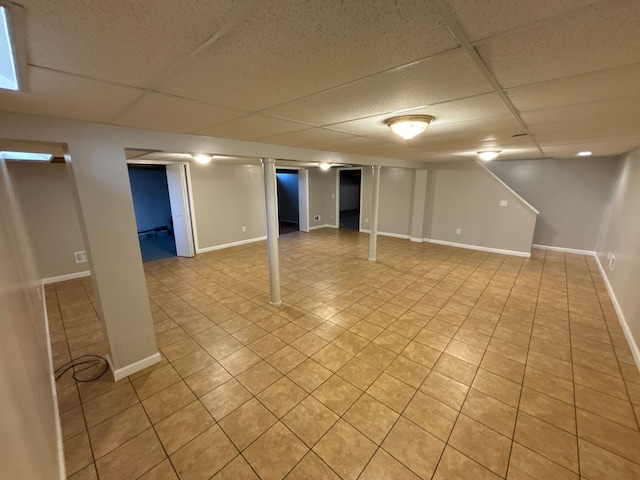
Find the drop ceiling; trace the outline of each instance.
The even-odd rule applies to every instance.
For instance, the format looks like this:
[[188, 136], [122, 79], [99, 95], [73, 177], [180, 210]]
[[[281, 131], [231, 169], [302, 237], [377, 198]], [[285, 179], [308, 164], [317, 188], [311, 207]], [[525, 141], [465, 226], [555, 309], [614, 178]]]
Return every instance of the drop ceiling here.
[[[591, 150], [597, 156], [621, 154], [640, 145], [640, 4], [639, 0], [480, 0], [379, 0], [375, 1], [343, 0], [197, 0], [134, 2], [123, 0], [17, 0], [24, 8], [27, 63], [27, 92], [0, 91], [0, 110], [35, 114], [148, 129], [213, 136], [339, 152], [427, 162], [473, 158], [475, 150], [502, 149], [502, 158], [574, 157], [579, 150]], [[425, 113], [436, 117], [425, 133], [408, 142], [392, 135], [382, 121], [398, 112]]]

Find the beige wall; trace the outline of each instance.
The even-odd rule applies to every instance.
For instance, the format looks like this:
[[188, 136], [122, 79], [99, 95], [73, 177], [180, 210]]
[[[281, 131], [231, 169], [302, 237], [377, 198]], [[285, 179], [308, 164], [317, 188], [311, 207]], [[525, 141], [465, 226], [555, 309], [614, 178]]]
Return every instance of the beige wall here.
[[53, 380], [49, 357], [46, 319], [42, 300], [38, 294], [38, 285], [35, 264], [21, 219], [8, 174], [0, 160], [0, 337], [2, 344], [0, 351], [0, 462], [2, 470], [1, 477], [8, 479], [62, 479], [59, 452], [60, 440], [56, 425], [58, 415], [52, 385]]
[[612, 190], [620, 162], [617, 158], [607, 157], [602, 158], [548, 159], [521, 160], [488, 162], [486, 166], [519, 194], [540, 211], [534, 235], [534, 244], [591, 251], [595, 250], [604, 209]]
[[[323, 171], [318, 168], [309, 168], [309, 222], [310, 228], [326, 225], [336, 226], [336, 187], [337, 169], [333, 168], [327, 171]], [[320, 215], [320, 220], [314, 220], [315, 215]]]
[[[622, 162], [612, 194], [603, 219], [601, 231], [597, 246], [597, 255], [607, 279], [613, 292], [619, 315], [637, 363], [640, 368], [640, 352], [638, 348], [640, 340], [640, 302], [637, 297], [640, 284], [640, 223], [639, 219], [640, 205], [640, 148], [622, 156]], [[609, 267], [608, 253], [614, 254], [616, 260], [613, 271]]]
[[[390, 167], [382, 167], [380, 173], [379, 213], [378, 220], [378, 232], [382, 234], [386, 233], [408, 238], [410, 232], [412, 212], [413, 188], [415, 171], [411, 169]], [[371, 218], [372, 172], [371, 167], [364, 167], [363, 172], [361, 224], [361, 229], [369, 230], [371, 222], [365, 221]]]
[[[524, 253], [530, 252], [536, 218], [535, 212], [496, 178], [475, 162], [451, 162], [431, 165], [429, 170], [427, 200], [425, 211], [425, 238], [433, 240], [506, 251]], [[500, 207], [500, 200], [507, 200], [507, 207]], [[462, 231], [456, 234], [458, 228]]]
[[87, 271], [88, 263], [75, 263], [74, 252], [85, 250], [72, 188], [65, 164], [45, 164], [29, 162], [7, 162], [7, 168], [23, 213], [28, 234], [36, 259], [37, 270], [40, 278], [47, 278]]
[[[264, 191], [261, 165], [241, 165], [214, 163], [208, 165], [191, 165], [191, 174], [195, 218], [197, 229], [198, 249], [204, 250], [228, 244], [266, 236], [264, 200]], [[242, 232], [244, 226], [246, 231]]]

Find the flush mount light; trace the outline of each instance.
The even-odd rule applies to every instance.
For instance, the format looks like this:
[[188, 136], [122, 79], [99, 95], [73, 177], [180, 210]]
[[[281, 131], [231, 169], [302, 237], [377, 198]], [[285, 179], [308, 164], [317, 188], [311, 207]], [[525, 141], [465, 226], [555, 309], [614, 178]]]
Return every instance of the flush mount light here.
[[326, 171], [330, 169], [331, 168], [331, 164], [327, 163], [320, 163], [319, 166], [320, 169], [324, 171]]
[[478, 156], [484, 161], [490, 161], [494, 159], [499, 155], [500, 151], [497, 151], [494, 150], [490, 151], [481, 151], [477, 152]]
[[212, 156], [207, 154], [194, 154], [193, 156], [196, 162], [197, 162], [204, 165], [210, 163], [212, 159]]
[[15, 62], [14, 51], [12, 42], [7, 7], [0, 6], [0, 88], [17, 91], [19, 88], [17, 72]]
[[425, 131], [430, 122], [434, 120], [435, 117], [428, 115], [406, 115], [404, 116], [399, 116], [390, 118], [384, 121], [391, 129], [396, 134], [407, 140], [411, 139]]
[[584, 157], [593, 155], [591, 151], [582, 151], [578, 153], [578, 156]]
[[4, 151], [0, 151], [0, 158], [7, 160], [20, 161], [43, 162], [50, 162], [52, 159], [54, 155], [46, 153], [24, 152]]

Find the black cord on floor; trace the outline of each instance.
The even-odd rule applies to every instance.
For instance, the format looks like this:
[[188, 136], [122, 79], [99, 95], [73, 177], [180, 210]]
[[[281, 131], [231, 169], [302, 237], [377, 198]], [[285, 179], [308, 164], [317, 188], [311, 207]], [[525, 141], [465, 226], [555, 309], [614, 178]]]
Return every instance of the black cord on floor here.
[[[79, 382], [88, 382], [99, 379], [108, 369], [107, 361], [103, 357], [95, 355], [83, 355], [83, 356], [76, 358], [56, 369], [54, 373], [56, 381], [70, 369], [74, 369], [72, 376], [73, 379]], [[92, 371], [85, 373], [86, 377], [82, 378], [77, 375], [88, 370]], [[75, 367], [83, 367], [78, 369]]]

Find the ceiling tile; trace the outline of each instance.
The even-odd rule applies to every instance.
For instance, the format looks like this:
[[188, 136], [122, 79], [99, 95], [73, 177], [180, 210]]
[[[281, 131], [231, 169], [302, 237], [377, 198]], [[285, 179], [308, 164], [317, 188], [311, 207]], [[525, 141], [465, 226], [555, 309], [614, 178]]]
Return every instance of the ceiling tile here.
[[640, 3], [636, 0], [601, 1], [572, 15], [557, 16], [544, 21], [476, 44], [476, 48], [489, 69], [494, 75], [503, 88], [508, 88], [636, 63], [640, 62], [640, 29], [637, 24], [640, 13]]
[[515, 88], [507, 91], [507, 95], [517, 109], [521, 111], [534, 110], [597, 101], [615, 99], [630, 95], [637, 95], [640, 91], [638, 87], [640, 83], [640, 64], [610, 69]]
[[254, 140], [270, 136], [302, 130], [308, 129], [309, 125], [279, 119], [260, 115], [250, 115], [205, 129], [198, 132], [199, 134], [217, 137], [229, 138], [245, 140]]
[[165, 81], [161, 87], [163, 91], [232, 107], [256, 110], [272, 106], [420, 59], [429, 57], [456, 47], [457, 43], [429, 3], [422, 0], [407, 0], [367, 2], [346, 2], [341, 0], [304, 1], [296, 0], [273, 0], [262, 4], [242, 23], [201, 55], [195, 62]]
[[543, 149], [546, 156], [558, 158], [576, 158], [578, 152], [584, 150], [592, 151], [594, 157], [603, 156], [612, 156], [622, 154], [640, 146], [638, 142], [630, 142], [622, 143], [617, 139], [612, 139], [611, 141], [595, 142], [587, 144], [581, 143], [574, 144], [568, 143], [561, 145], [557, 145], [545, 146]]
[[188, 99], [156, 93], [147, 93], [114, 119], [114, 123], [122, 125], [148, 129], [186, 133], [192, 133], [233, 118], [236, 118], [246, 113], [241, 111], [206, 104]]
[[[510, 113], [496, 93], [490, 93], [464, 99], [441, 103], [426, 107], [414, 109], [401, 113], [414, 115], [426, 114], [436, 117], [431, 123], [429, 129], [439, 125], [470, 120], [508, 115]], [[330, 125], [330, 128], [359, 135], [370, 135], [389, 132], [389, 128], [383, 121], [395, 114], [391, 113], [379, 115]]]
[[9, 111], [99, 122], [106, 122], [118, 111], [134, 100], [142, 91], [137, 89], [100, 82], [62, 73], [35, 67], [29, 67], [28, 74], [28, 91], [14, 92], [0, 89], [0, 103], [2, 111]]
[[620, 122], [616, 125], [625, 124], [640, 126], [640, 117], [637, 113], [640, 109], [640, 96], [619, 99], [587, 103], [522, 112], [521, 117], [528, 126], [559, 123], [574, 123], [578, 128], [582, 125], [592, 125], [597, 128], [599, 132], [606, 132], [615, 129], [603, 120], [611, 118], [615, 122]]
[[472, 42], [487, 38], [502, 33], [517, 29], [552, 16], [559, 15], [601, 0], [520, 0], [516, 1], [510, 0], [476, 0], [471, 2], [467, 0], [444, 0], [449, 9], [467, 36]]
[[492, 90], [486, 79], [482, 76], [464, 51], [458, 49], [405, 67], [381, 74], [329, 91], [298, 100], [267, 110], [270, 115], [321, 125], [328, 125], [387, 112], [391, 112], [438, 103], [488, 92]]
[[102, 80], [134, 86], [147, 86], [161, 72], [174, 62], [178, 61], [221, 28], [232, 16], [238, 4], [245, 3], [234, 0], [183, 0], [176, 2], [161, 0], [136, 1], [124, 0], [94, 1], [90, 0], [23, 0], [19, 2], [27, 9], [27, 38], [29, 62], [31, 64], [74, 73]]
[[349, 137], [352, 136], [347, 133], [321, 128], [310, 128], [312, 129], [303, 130], [265, 137], [258, 139], [262, 142], [281, 145], [296, 146], [302, 146], [310, 144], [316, 144], [319, 142], [331, 141]]

